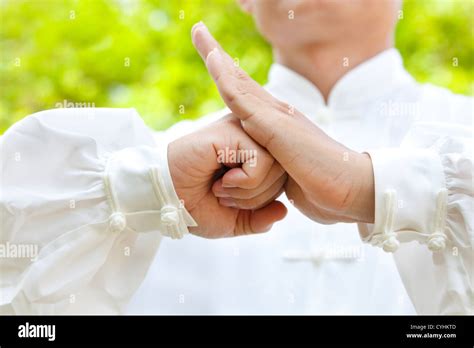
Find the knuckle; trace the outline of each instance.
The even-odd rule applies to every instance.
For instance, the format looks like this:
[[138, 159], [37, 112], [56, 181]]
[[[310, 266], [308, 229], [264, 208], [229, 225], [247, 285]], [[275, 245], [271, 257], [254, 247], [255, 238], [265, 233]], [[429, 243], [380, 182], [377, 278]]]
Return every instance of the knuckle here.
[[248, 75], [244, 70], [237, 67], [235, 69], [235, 77], [240, 80], [243, 81], [247, 81], [249, 80], [249, 76]]
[[261, 181], [261, 178], [257, 176], [250, 176], [246, 181], [246, 188], [249, 189], [256, 189], [259, 185]]
[[220, 77], [220, 85], [221, 93], [224, 98], [225, 99], [229, 99], [233, 98], [234, 93], [234, 88], [232, 79], [227, 75], [224, 75]]
[[230, 196], [231, 198], [236, 199], [241, 199], [245, 200], [246, 199], [250, 199], [254, 197], [255, 196], [255, 192], [254, 190], [240, 189], [228, 189], [230, 190], [226, 190], [226, 194]]
[[261, 207], [261, 202], [257, 199], [248, 199], [250, 200], [245, 200], [245, 204], [246, 208], [244, 209], [249, 209], [249, 210], [253, 209], [257, 209]]
[[241, 84], [237, 82], [230, 78], [224, 78], [222, 85], [222, 95], [226, 102], [232, 105], [243, 105], [248, 97], [249, 94], [246, 88]]
[[246, 98], [248, 94], [247, 92], [239, 89], [237, 89], [234, 93], [232, 103], [235, 105], [244, 105]]
[[235, 199], [236, 205], [239, 209], [250, 210], [248, 209], [253, 209], [251, 200], [241, 199], [237, 199], [236, 201]]

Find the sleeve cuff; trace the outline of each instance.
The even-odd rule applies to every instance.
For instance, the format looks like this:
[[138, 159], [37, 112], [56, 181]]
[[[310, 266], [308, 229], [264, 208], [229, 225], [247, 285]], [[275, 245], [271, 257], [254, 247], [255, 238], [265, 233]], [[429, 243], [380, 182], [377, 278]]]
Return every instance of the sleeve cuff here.
[[400, 242], [416, 241], [427, 244], [430, 250], [437, 251], [446, 248], [446, 238], [443, 232], [446, 218], [447, 193], [442, 165], [437, 153], [428, 149], [387, 148], [368, 152], [372, 160], [375, 184], [375, 217], [374, 224], [359, 224], [359, 231], [363, 241], [382, 248], [388, 252], [396, 251]]
[[[160, 173], [161, 181], [159, 180], [165, 194], [165, 196], [172, 205], [179, 208], [180, 218], [183, 223], [183, 228], [175, 233], [167, 234], [163, 233], [163, 234], [173, 238], [182, 238], [184, 234], [188, 233], [188, 227], [194, 227], [198, 226], [196, 222], [191, 215], [185, 208], [184, 202], [179, 198], [174, 188], [174, 186], [169, 168], [168, 157], [168, 151], [169, 140], [165, 143], [161, 144], [160, 149], [161, 153], [160, 160], [161, 158]], [[166, 215], [164, 216], [163, 207], [162, 210], [162, 221], [164, 217], [166, 219]]]
[[145, 146], [125, 149], [112, 154], [107, 163], [105, 177], [106, 189], [113, 212], [111, 216], [110, 227], [119, 232], [128, 226], [137, 231], [144, 232], [159, 229], [162, 235], [178, 240], [188, 233], [188, 226], [196, 226], [196, 223], [176, 194], [169, 170], [167, 156], [167, 145], [158, 143], [158, 148]]

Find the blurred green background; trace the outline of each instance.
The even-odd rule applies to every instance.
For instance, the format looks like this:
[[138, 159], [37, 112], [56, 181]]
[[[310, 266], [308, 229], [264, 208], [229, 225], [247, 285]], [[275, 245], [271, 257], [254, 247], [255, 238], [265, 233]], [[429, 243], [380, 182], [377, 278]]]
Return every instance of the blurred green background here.
[[[163, 129], [184, 118], [195, 118], [223, 107], [214, 86], [190, 41], [190, 29], [195, 22], [203, 20], [231, 55], [238, 57], [242, 67], [261, 83], [266, 83], [266, 75], [271, 62], [271, 49], [256, 31], [251, 17], [243, 13], [234, 0], [177, 0], [173, 1], [133, 0], [50, 0], [24, 1], [0, 0], [0, 135], [13, 123], [33, 112], [54, 107], [60, 102], [85, 103], [99, 107], [135, 107], [151, 128]], [[420, 81], [433, 83], [447, 87], [456, 92], [471, 95], [473, 90], [473, 0], [405, 0], [403, 7], [403, 18], [398, 24], [396, 45], [403, 55], [407, 69]], [[458, 66], [452, 62], [457, 57]]]

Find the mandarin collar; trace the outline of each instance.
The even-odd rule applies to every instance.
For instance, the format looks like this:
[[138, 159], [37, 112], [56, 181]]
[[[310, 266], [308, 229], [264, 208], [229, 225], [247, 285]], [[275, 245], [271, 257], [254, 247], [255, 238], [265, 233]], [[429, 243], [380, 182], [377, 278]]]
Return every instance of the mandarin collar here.
[[[309, 117], [313, 118], [318, 109], [324, 108], [332, 110], [344, 110], [363, 107], [369, 103], [391, 93], [408, 83], [414, 83], [413, 79], [404, 68], [402, 59], [397, 49], [390, 48], [365, 61], [349, 71], [338, 80], [329, 95], [327, 105], [319, 89], [306, 78], [283, 65], [275, 63], [270, 67], [267, 89], [278, 98], [284, 100], [292, 105]], [[345, 117], [341, 113], [340, 117]]]

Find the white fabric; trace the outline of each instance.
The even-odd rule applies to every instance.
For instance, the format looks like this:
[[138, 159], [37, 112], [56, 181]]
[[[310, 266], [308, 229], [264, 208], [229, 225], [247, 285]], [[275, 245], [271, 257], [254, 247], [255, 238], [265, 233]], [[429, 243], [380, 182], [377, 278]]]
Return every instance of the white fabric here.
[[[406, 242], [417, 239], [425, 242], [432, 233], [422, 236], [418, 232], [414, 233], [410, 231], [433, 231], [434, 218], [437, 214], [435, 201], [436, 203], [438, 195], [443, 195], [445, 191], [445, 182], [441, 163], [436, 153], [427, 149], [417, 149], [409, 148], [407, 152], [400, 148], [389, 148], [369, 152], [373, 162], [376, 192], [375, 201], [375, 223], [369, 236], [364, 239], [375, 246], [380, 246], [388, 251], [393, 252], [397, 250], [400, 241]], [[396, 245], [388, 247], [389, 240]], [[397, 236], [397, 231], [407, 231]]]
[[[419, 242], [401, 246], [401, 251], [395, 254], [399, 269], [418, 313], [443, 313], [447, 314], [474, 313], [474, 297], [473, 208], [473, 136], [469, 119], [463, 124], [461, 117], [459, 124], [419, 122], [410, 129], [400, 147], [369, 151], [373, 161], [376, 183], [376, 216], [374, 225], [361, 225], [361, 232], [368, 234], [365, 238], [369, 243], [386, 248], [387, 236], [390, 235], [397, 240], [396, 245], [415, 241]], [[388, 192], [392, 193], [396, 202], [393, 207], [393, 220], [388, 223], [389, 215], [385, 213], [384, 198]], [[465, 114], [472, 113], [472, 105], [467, 104]], [[437, 289], [430, 292], [430, 296], [425, 295], [428, 289]]]
[[187, 225], [195, 225], [194, 221], [181, 205], [174, 191], [168, 168], [165, 145], [158, 148], [151, 133], [134, 109], [56, 109], [42, 112], [29, 116], [9, 129], [0, 140], [1, 161], [0, 204], [1, 222], [0, 244], [14, 250], [24, 246], [36, 246], [37, 255], [10, 254], [0, 259], [0, 312], [5, 313], [29, 314], [98, 313], [120, 313], [144, 278], [161, 240], [161, 233], [177, 237], [187, 231]]

